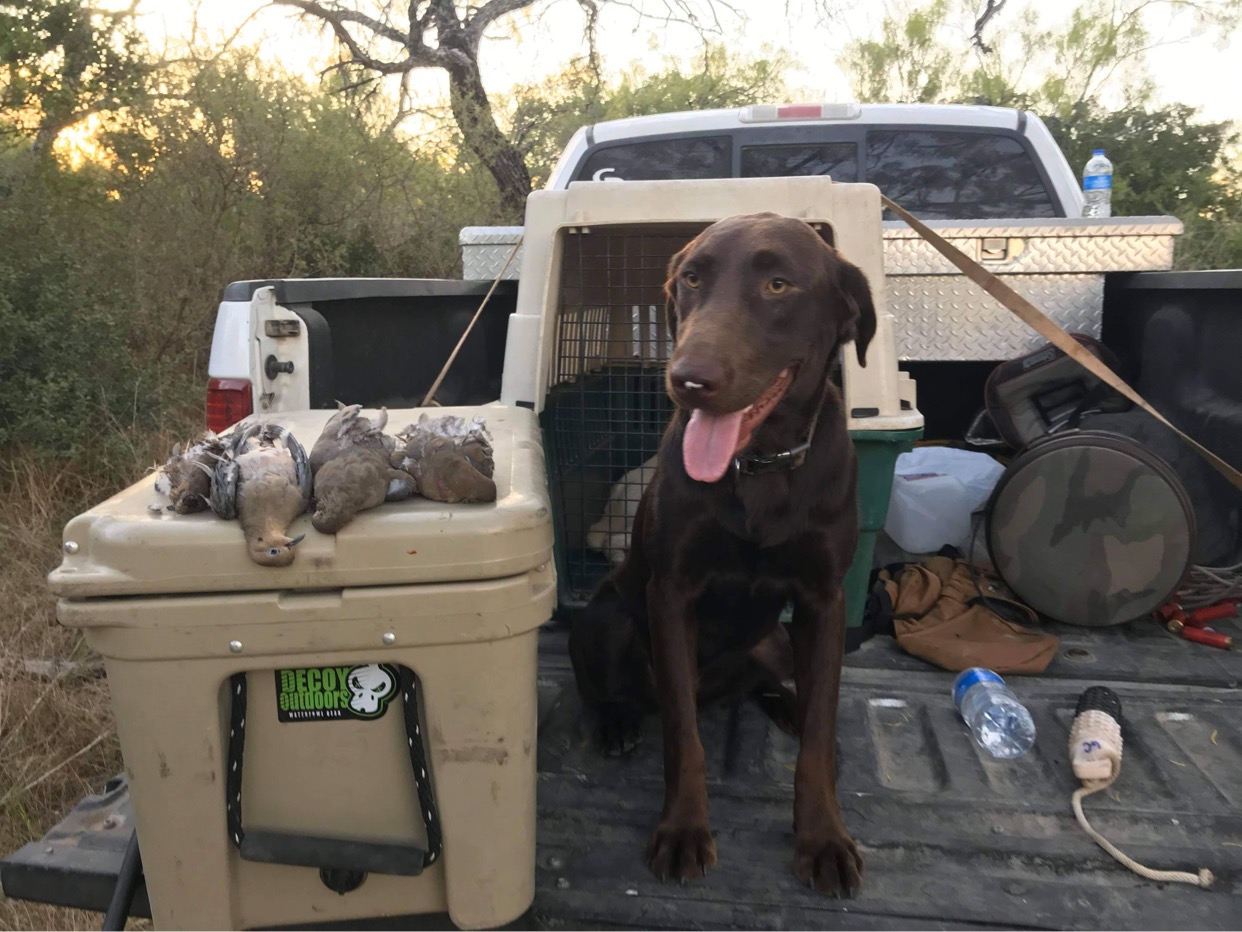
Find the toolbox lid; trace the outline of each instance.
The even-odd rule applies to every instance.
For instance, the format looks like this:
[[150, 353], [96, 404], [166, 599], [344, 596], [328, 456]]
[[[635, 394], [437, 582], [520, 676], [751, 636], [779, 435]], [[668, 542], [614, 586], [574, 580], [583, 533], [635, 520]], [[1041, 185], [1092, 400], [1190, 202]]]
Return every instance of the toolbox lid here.
[[[249, 559], [238, 521], [221, 519], [209, 512], [180, 516], [166, 509], [169, 500], [155, 489], [155, 472], [72, 520], [65, 526], [63, 563], [48, 575], [52, 593], [67, 600], [126, 595], [206, 593], [266, 590], [296, 590], [492, 579], [523, 574], [552, 560], [552, 519], [541, 438], [536, 414], [526, 409], [495, 404], [479, 407], [391, 410], [388, 431], [394, 433], [417, 421], [420, 414], [482, 416], [493, 439], [497, 501], [477, 504], [446, 504], [418, 497], [363, 512], [336, 535], [321, 534], [311, 526], [309, 511], [291, 525], [290, 536], [306, 533], [291, 567], [260, 567]], [[272, 414], [270, 420], [288, 428], [309, 452], [333, 410], [315, 410]]]

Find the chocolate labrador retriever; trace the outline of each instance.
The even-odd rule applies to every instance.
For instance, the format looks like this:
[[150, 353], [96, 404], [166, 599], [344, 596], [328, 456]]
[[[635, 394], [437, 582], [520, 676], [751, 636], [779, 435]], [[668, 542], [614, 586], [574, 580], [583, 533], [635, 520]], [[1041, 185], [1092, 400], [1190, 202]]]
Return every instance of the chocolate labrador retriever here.
[[[841, 345], [854, 341], [860, 365], [877, 324], [867, 278], [801, 220], [766, 213], [728, 218], [712, 225], [672, 258], [666, 284], [668, 325], [675, 341], [665, 385], [677, 408], [662, 438], [657, 469], [639, 505], [627, 558], [601, 585], [571, 630], [570, 647], [580, 693], [599, 716], [601, 745], [610, 754], [633, 748], [643, 714], [659, 709], [663, 724], [665, 797], [662, 815], [646, 849], [649, 865], [658, 877], [686, 879], [704, 874], [718, 859], [709, 824], [704, 755], [697, 728], [697, 703], [745, 692], [764, 697], [769, 712], [801, 737], [794, 782], [795, 875], [824, 893], [851, 895], [861, 886], [862, 861], [841, 817], [835, 790], [836, 716], [845, 633], [843, 580], [852, 561], [858, 535], [856, 461], [833, 371]], [[778, 615], [791, 599], [794, 616], [787, 635]], [[797, 695], [781, 684], [791, 667]]]

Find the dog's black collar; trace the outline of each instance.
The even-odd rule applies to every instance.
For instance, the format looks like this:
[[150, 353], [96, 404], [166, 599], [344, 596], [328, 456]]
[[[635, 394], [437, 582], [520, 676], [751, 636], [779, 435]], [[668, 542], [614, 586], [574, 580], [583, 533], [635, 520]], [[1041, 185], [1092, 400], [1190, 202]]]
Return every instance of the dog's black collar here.
[[810, 423], [806, 440], [793, 448], [771, 455], [741, 454], [734, 457], [734, 469], [737, 474], [749, 476], [779, 471], [792, 471], [804, 463], [812, 442], [819, 419], [828, 396], [832, 380], [826, 379], [816, 408]]
[[784, 470], [792, 470], [804, 464], [810, 445], [810, 439], [795, 447], [773, 455], [743, 454], [734, 457], [734, 469], [740, 475], [755, 475]]

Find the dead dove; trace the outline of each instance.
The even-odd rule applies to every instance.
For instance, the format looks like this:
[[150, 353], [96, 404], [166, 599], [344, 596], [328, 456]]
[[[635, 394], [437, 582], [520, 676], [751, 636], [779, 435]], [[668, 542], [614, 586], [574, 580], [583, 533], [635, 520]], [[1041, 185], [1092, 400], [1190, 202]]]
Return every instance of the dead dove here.
[[397, 436], [404, 444], [395, 452], [393, 462], [414, 477], [420, 494], [427, 498], [447, 503], [487, 502], [496, 500], [496, 487], [493, 480], [494, 460], [489, 434], [482, 417], [476, 417], [469, 423], [457, 415], [434, 418], [422, 413], [417, 424], [410, 426]]
[[155, 485], [156, 490], [170, 498], [169, 508], [179, 514], [190, 514], [210, 508], [211, 478], [217, 463], [224, 452], [227, 445], [214, 432], [206, 431], [201, 439], [188, 445], [183, 452], [180, 443], [174, 446], [170, 457], [160, 469]]
[[338, 453], [360, 447], [372, 449], [387, 461], [396, 449], [396, 440], [383, 432], [389, 415], [384, 407], [380, 409], [374, 421], [362, 415], [362, 405], [345, 405], [338, 401], [338, 411], [329, 419], [311, 451], [310, 458], [312, 473], [317, 474], [321, 466]]
[[361, 511], [381, 505], [385, 500], [394, 501], [408, 498], [416, 490], [412, 475], [391, 465], [390, 459], [396, 447], [396, 440], [382, 432], [387, 420], [387, 410], [381, 409], [375, 423], [361, 415], [361, 405], [346, 406], [338, 402], [338, 411], [326, 424], [312, 451], [310, 460], [314, 477], [315, 510], [312, 516], [312, 524], [319, 532], [335, 534]]
[[256, 424], [235, 433], [230, 446], [217, 464], [213, 477], [211, 495], [212, 509], [222, 518], [239, 518], [251, 559], [261, 566], [289, 566], [294, 560], [294, 547], [305, 537], [289, 538], [286, 533], [290, 524], [307, 509], [312, 489], [312, 478], [309, 460], [303, 447], [289, 431], [275, 424]]
[[312, 524], [320, 533], [335, 534], [360, 512], [378, 506], [388, 499], [392, 489], [408, 490], [403, 497], [412, 495], [413, 479], [408, 473], [392, 467], [384, 457], [365, 446], [340, 451], [320, 467], [314, 478], [315, 509], [312, 515]]

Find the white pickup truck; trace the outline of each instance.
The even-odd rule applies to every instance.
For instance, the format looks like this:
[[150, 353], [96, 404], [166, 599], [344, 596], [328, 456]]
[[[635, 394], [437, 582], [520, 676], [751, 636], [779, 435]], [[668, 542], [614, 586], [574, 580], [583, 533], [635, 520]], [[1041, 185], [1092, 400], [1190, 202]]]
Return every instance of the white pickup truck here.
[[[830, 175], [835, 181], [870, 181], [922, 218], [954, 222], [956, 231], [976, 224], [982, 237], [998, 218], [1037, 220], [1034, 236], [1068, 228], [1060, 219], [1080, 217], [1083, 199], [1075, 175], [1043, 122], [1034, 114], [985, 106], [842, 105], [766, 106], [632, 118], [582, 127], [573, 135], [549, 180], [548, 188], [561, 191], [574, 182], [808, 175]], [[369, 404], [390, 396], [422, 396], [438, 368], [430, 358], [394, 368], [387, 382], [359, 395], [355, 367], [382, 368], [379, 359], [341, 347], [359, 339], [355, 327], [371, 330], [380, 314], [394, 346], [403, 334], [416, 307], [439, 310], [485, 291], [460, 284], [391, 280], [237, 282], [226, 288], [219, 307], [210, 358], [207, 410], [209, 426], [220, 430], [254, 410], [278, 411], [331, 405], [334, 391]], [[462, 233], [466, 279], [492, 281], [521, 228], [469, 228]], [[985, 257], [1010, 249], [1007, 237], [989, 236], [977, 251]], [[325, 370], [315, 343], [332, 342], [331, 372]], [[496, 306], [512, 308], [513, 290], [499, 293]], [[323, 324], [307, 310], [318, 306], [327, 319]], [[1163, 251], [1149, 266], [1168, 267]], [[456, 397], [448, 387], [451, 401], [475, 401], [475, 395]], [[1117, 220], [1108, 230], [1127, 229], [1133, 224]], [[514, 263], [505, 278], [518, 278], [520, 264]], [[408, 383], [389, 381], [400, 370]], [[1007, 345], [995, 358], [1013, 355]]]
[[[1075, 173], [1041, 119], [1029, 112], [980, 106], [816, 104], [760, 106], [633, 118], [585, 126], [572, 136], [547, 185], [561, 191], [576, 183], [827, 175], [840, 182], [870, 182], [1027, 294], [1063, 327], [1099, 337], [1105, 315], [1105, 278], [1122, 273], [1169, 269], [1180, 222], [1170, 217], [1081, 220], [1082, 196]], [[521, 233], [518, 227], [471, 227], [462, 231], [464, 282], [383, 279], [240, 281], [226, 287], [219, 308], [208, 369], [207, 425], [220, 430], [253, 411], [274, 412], [333, 406], [335, 397], [370, 405], [420, 400]], [[954, 393], [977, 382], [992, 363], [1024, 353], [1038, 343], [1029, 330], [967, 282], [901, 221], [884, 221], [886, 302], [897, 322], [897, 357], [935, 394], [943, 374], [922, 364], [952, 362], [975, 364], [952, 374], [942, 387]], [[517, 291], [502, 284], [466, 350], [471, 356], [438, 395], [445, 404], [477, 403], [499, 397], [505, 324]], [[932, 407], [928, 427], [934, 434], [960, 435], [966, 425]], [[520, 251], [503, 275], [507, 281], [520, 278]]]

